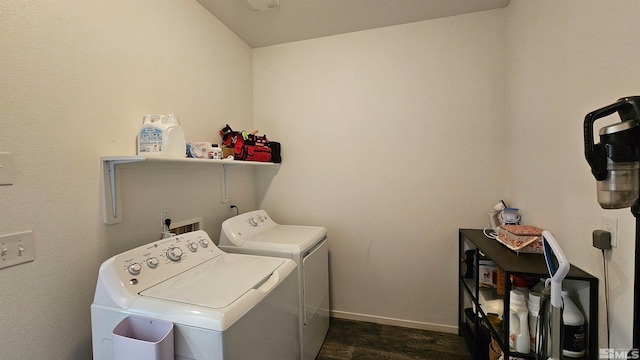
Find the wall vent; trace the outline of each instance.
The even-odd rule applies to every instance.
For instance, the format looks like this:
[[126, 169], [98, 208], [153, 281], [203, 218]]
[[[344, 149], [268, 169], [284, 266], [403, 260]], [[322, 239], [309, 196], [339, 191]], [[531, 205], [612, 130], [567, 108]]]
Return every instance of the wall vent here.
[[181, 221], [171, 223], [170, 232], [178, 235], [198, 230], [203, 230], [203, 217], [199, 217]]

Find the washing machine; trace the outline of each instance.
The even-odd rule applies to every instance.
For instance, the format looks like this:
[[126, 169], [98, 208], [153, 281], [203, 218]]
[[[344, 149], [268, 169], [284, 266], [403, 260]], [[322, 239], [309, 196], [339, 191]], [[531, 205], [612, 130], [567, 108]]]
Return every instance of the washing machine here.
[[289, 225], [281, 225], [272, 220], [265, 210], [256, 210], [233, 217], [223, 222], [221, 232], [219, 244], [220, 249], [226, 252], [258, 255], [292, 259], [297, 263], [297, 289], [300, 313], [299, 324], [301, 359], [306, 360], [314, 360], [319, 352], [329, 327], [329, 296], [327, 231], [324, 227]]
[[134, 316], [173, 324], [173, 330], [175, 359], [207, 360], [298, 359], [300, 351], [298, 324], [299, 309], [297, 293], [296, 263], [290, 259], [226, 253], [217, 248], [205, 231], [196, 231], [156, 241], [112, 257], [100, 266], [94, 301], [91, 306], [93, 356], [94, 360], [109, 360], [113, 358], [114, 344], [114, 328], [127, 317]]

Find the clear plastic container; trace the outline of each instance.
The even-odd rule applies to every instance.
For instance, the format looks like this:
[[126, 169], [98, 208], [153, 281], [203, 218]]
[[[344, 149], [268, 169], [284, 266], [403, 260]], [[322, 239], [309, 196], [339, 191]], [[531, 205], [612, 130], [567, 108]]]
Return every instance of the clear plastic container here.
[[638, 187], [639, 181], [639, 177], [640, 163], [636, 162], [614, 162], [609, 158], [607, 158], [607, 167], [608, 175], [606, 179], [602, 181], [597, 181], [597, 199], [602, 208], [609, 209], [616, 209], [628, 207], [633, 205], [635, 201], [640, 195], [640, 191]]

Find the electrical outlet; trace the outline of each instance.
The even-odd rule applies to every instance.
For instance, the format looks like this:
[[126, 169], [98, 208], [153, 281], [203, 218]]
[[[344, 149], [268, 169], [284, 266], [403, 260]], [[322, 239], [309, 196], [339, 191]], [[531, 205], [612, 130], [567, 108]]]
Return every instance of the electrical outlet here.
[[617, 247], [617, 235], [618, 219], [614, 217], [608, 217], [602, 216], [601, 230], [608, 231], [611, 235], [611, 246], [613, 247]]
[[170, 218], [169, 211], [169, 209], [168, 208], [164, 208], [162, 209], [161, 210], [161, 226], [163, 227], [163, 231], [166, 224], [165, 225], [165, 220], [168, 218]]
[[0, 235], [0, 269], [24, 263], [29, 262], [34, 260], [34, 243], [32, 233], [32, 231], [24, 231], [26, 232], [12, 233], [13, 234]]

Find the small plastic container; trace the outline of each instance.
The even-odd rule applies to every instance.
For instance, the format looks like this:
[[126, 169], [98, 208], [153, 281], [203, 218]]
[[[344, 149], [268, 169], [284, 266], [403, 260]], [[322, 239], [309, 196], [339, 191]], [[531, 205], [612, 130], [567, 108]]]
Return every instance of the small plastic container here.
[[173, 323], [133, 316], [129, 316], [121, 321], [113, 330], [113, 360], [127, 360], [131, 359], [146, 360], [174, 360], [174, 348]]
[[212, 159], [222, 159], [223, 151], [222, 153], [222, 148], [217, 144], [212, 144], [212, 147], [210, 152], [209, 153], [209, 158]]

